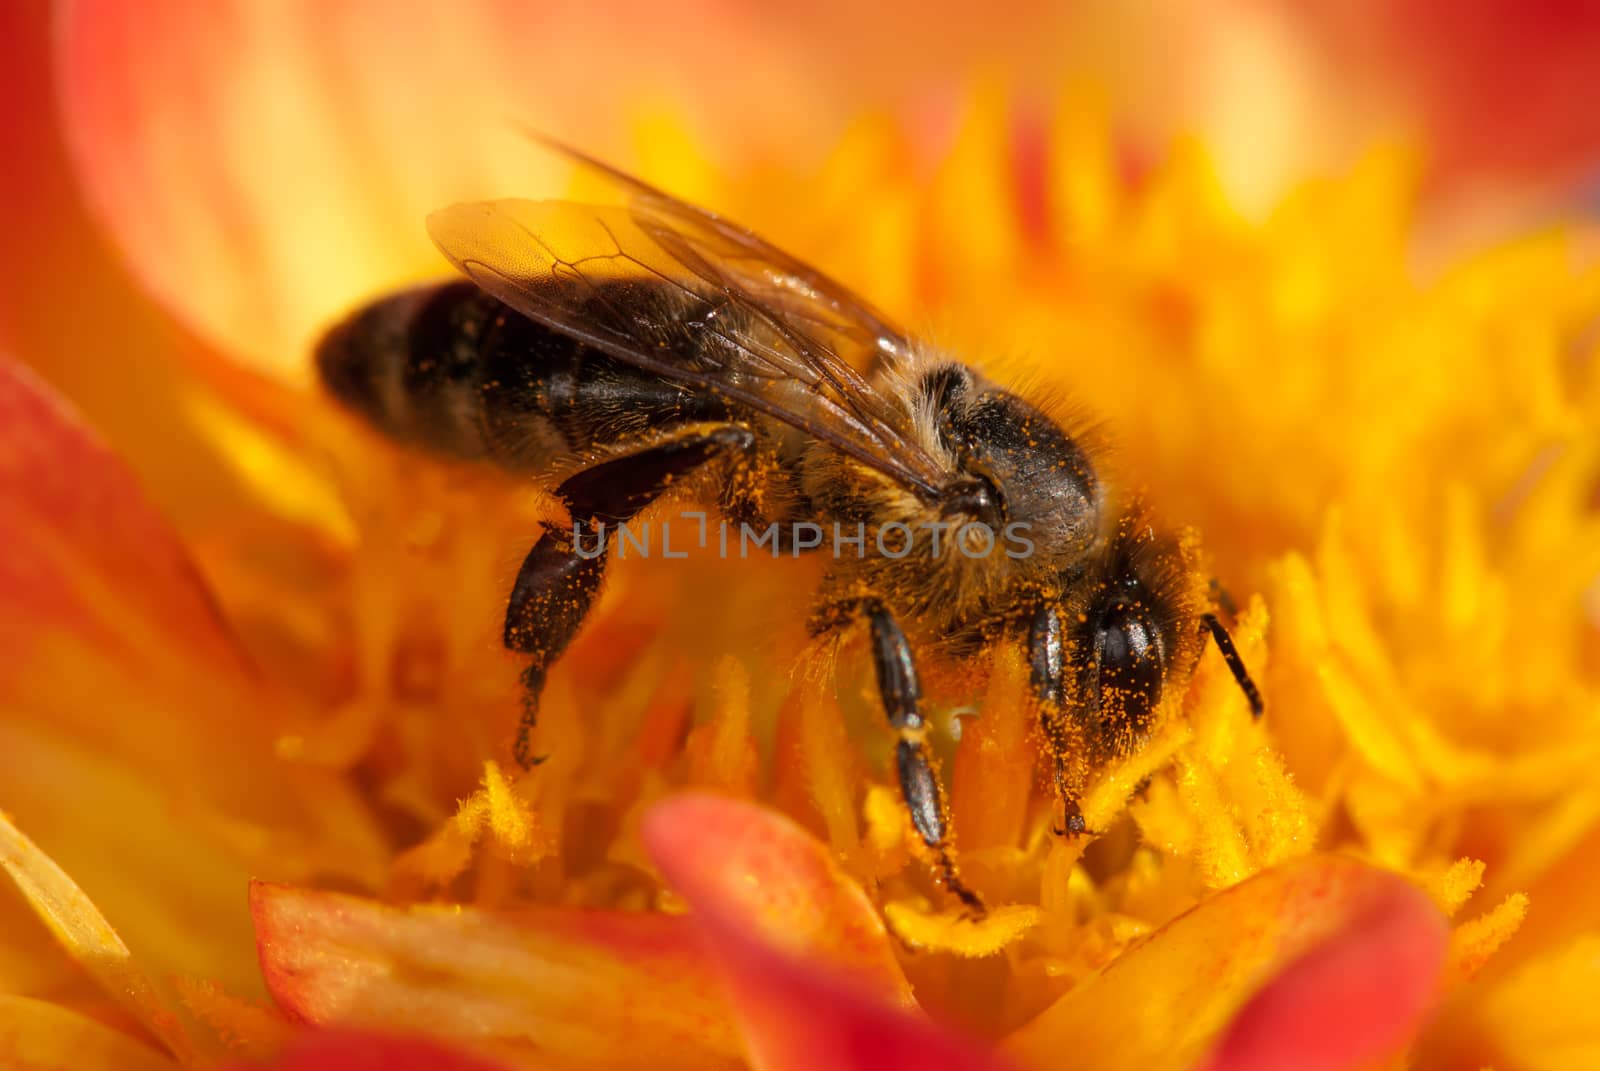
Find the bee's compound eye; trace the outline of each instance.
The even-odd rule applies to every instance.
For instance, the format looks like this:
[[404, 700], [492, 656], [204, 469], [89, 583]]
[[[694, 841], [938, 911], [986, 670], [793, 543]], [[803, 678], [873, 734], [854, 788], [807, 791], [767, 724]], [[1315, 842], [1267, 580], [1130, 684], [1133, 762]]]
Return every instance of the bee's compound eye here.
[[940, 508], [941, 516], [946, 517], [965, 515], [997, 532], [1005, 522], [1004, 503], [1001, 493], [992, 480], [982, 474], [957, 479], [942, 491], [943, 499]]
[[1166, 648], [1165, 639], [1151, 614], [1141, 603], [1118, 600], [1109, 607], [1101, 619], [1095, 637], [1098, 655], [1102, 710], [1113, 717], [1120, 713], [1137, 731], [1144, 728], [1160, 697], [1166, 666]]

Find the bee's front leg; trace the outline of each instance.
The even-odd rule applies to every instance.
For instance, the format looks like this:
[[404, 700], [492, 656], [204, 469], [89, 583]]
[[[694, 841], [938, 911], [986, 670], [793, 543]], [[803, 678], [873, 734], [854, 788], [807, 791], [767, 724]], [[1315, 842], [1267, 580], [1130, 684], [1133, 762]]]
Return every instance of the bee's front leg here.
[[1075, 790], [1068, 784], [1066, 760], [1071, 743], [1067, 730], [1064, 687], [1065, 661], [1065, 644], [1062, 620], [1058, 607], [1042, 604], [1033, 617], [1029, 630], [1028, 644], [1031, 686], [1040, 708], [1041, 727], [1052, 759], [1054, 790], [1062, 808], [1062, 823], [1056, 832], [1060, 835], [1076, 835], [1088, 832], [1086, 822], [1081, 812]]
[[981, 916], [987, 911], [980, 897], [961, 881], [952, 854], [942, 789], [932, 767], [926, 736], [926, 723], [920, 711], [921, 688], [910, 645], [904, 633], [887, 609], [875, 599], [863, 599], [827, 608], [814, 625], [815, 632], [839, 625], [857, 615], [865, 615], [870, 623], [873, 660], [880, 694], [888, 719], [899, 735], [896, 750], [896, 767], [903, 798], [918, 834], [934, 855], [941, 876], [948, 889], [973, 913]]

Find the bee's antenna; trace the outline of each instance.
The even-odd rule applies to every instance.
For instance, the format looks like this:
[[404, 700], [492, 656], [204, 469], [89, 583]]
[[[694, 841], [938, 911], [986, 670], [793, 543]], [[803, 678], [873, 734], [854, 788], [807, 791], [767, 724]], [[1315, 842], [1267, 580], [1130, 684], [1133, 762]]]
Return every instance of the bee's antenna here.
[[1220, 609], [1231, 618], [1238, 616], [1238, 608], [1231, 594], [1221, 583], [1217, 578], [1213, 577], [1209, 581], [1209, 588]]
[[1259, 719], [1264, 714], [1264, 703], [1257, 687], [1251, 678], [1227, 630], [1215, 614], [1207, 612], [1202, 615], [1202, 620], [1235, 679], [1248, 701], [1253, 718]]

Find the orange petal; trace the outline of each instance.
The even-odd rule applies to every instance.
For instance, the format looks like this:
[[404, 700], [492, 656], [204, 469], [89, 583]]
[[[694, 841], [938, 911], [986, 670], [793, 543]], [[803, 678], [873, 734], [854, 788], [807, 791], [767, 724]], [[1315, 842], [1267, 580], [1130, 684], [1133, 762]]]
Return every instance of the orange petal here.
[[349, 785], [272, 762], [275, 704], [252, 674], [183, 550], [124, 467], [80, 420], [26, 369], [0, 356], [0, 606], [0, 781], [15, 819], [72, 875], [154, 972], [208, 977], [246, 996], [260, 989], [240, 890], [252, 873], [285, 879], [312, 870], [377, 883], [380, 846], [367, 814], [353, 803]]
[[552, 909], [500, 913], [460, 906], [397, 908], [352, 896], [258, 883], [251, 892], [262, 969], [274, 998], [289, 1014], [310, 1023], [377, 1030], [420, 1029], [525, 1063], [548, 1056], [551, 1064], [608, 1067], [635, 1064], [643, 1052], [662, 1068], [730, 1068], [738, 1063], [738, 1043], [690, 926], [679, 916]]
[[919, 1071], [997, 1071], [1006, 1066], [998, 1057], [907, 1012], [902, 981], [896, 987], [881, 957], [883, 929], [859, 889], [841, 878], [824, 848], [786, 818], [751, 804], [691, 793], [657, 803], [645, 817], [642, 835], [659, 869], [688, 901], [723, 974], [730, 1000], [736, 1007], [753, 1065], [762, 1071], [874, 1071], [881, 1068], [915, 1068]]
[[12, 1071], [58, 1071], [69, 1068], [73, 1071], [175, 1071], [180, 1065], [146, 1045], [98, 1022], [48, 1002], [10, 995], [0, 995], [0, 1064]]
[[[0, 354], [0, 537], [8, 551], [0, 561], [0, 638], [9, 654], [0, 675], [1, 687], [57, 629], [73, 630], [105, 649], [140, 658], [153, 647], [181, 645], [200, 663], [241, 672], [244, 664], [194, 568], [124, 466], [70, 410], [25, 367]], [[141, 597], [134, 620], [119, 611], [118, 596]]]
[[1445, 923], [1435, 908], [1410, 902], [1409, 897], [1427, 898], [1395, 875], [1342, 856], [1315, 856], [1268, 870], [1203, 902], [1122, 955], [1105, 970], [1078, 985], [1008, 1040], [1007, 1050], [1025, 1064], [1051, 1067], [1063, 1052], [1094, 1052], [1097, 1071], [1157, 1071], [1191, 1066], [1264, 980], [1327, 938], [1384, 914], [1388, 905], [1403, 904], [1408, 926], [1420, 933], [1432, 924], [1442, 950]]
[[1376, 895], [1364, 914], [1293, 963], [1255, 995], [1232, 1023], [1202, 1071], [1269, 1071], [1292, 1067], [1299, 1071], [1335, 1071], [1367, 1067], [1396, 1054], [1416, 1033], [1437, 992], [1446, 945], [1446, 929], [1441, 915], [1423, 891], [1395, 880]]
[[648, 851], [670, 884], [695, 906], [708, 905], [775, 947], [848, 973], [861, 987], [903, 1007], [915, 1004], [908, 984], [896, 960], [883, 923], [860, 887], [839, 868], [827, 847], [790, 820], [770, 810], [728, 798], [696, 793], [677, 796], [656, 804], [645, 816], [642, 832]]
[[272, 1071], [503, 1071], [506, 1066], [420, 1038], [408, 1038], [344, 1031], [309, 1033], [266, 1064], [233, 1065], [230, 1071], [248, 1071], [252, 1068], [263, 1068]]
[[[254, 760], [270, 752], [270, 737], [241, 714], [251, 708], [248, 665], [183, 549], [125, 467], [53, 392], [24, 367], [0, 355], [0, 545], [0, 644], [9, 656], [0, 662], [0, 704], [48, 726], [52, 733], [132, 757], [157, 777], [185, 786], [209, 782], [223, 799], [235, 795], [243, 784], [229, 764], [255, 746]], [[259, 801], [271, 812], [278, 804], [264, 791]], [[213, 703], [233, 717], [209, 717]]]

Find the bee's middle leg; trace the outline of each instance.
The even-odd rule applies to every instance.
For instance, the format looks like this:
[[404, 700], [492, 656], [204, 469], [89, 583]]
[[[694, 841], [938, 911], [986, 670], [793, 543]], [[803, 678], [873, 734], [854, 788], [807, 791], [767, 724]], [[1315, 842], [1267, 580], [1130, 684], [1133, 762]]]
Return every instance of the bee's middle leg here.
[[1062, 809], [1062, 822], [1056, 832], [1062, 836], [1087, 833], [1087, 825], [1080, 808], [1075, 788], [1069, 783], [1067, 775], [1067, 758], [1072, 742], [1068, 733], [1064, 685], [1066, 651], [1063, 624], [1059, 610], [1055, 606], [1041, 605], [1030, 623], [1028, 642], [1031, 687], [1040, 710], [1040, 724], [1052, 761], [1054, 791]]
[[818, 631], [837, 626], [858, 614], [866, 616], [870, 624], [873, 659], [880, 695], [890, 722], [899, 735], [896, 750], [896, 769], [903, 797], [914, 827], [934, 856], [945, 886], [972, 912], [980, 915], [987, 911], [982, 901], [959, 877], [951, 850], [942, 790], [933, 768], [926, 739], [926, 723], [920, 711], [921, 688], [910, 645], [902, 629], [883, 605], [873, 598], [829, 607], [813, 625]]
[[602, 586], [607, 548], [605, 528], [628, 521], [655, 500], [669, 485], [719, 454], [750, 449], [755, 437], [747, 427], [735, 424], [694, 425], [673, 436], [593, 465], [567, 479], [555, 491], [569, 506], [573, 529], [548, 528], [523, 561], [507, 606], [503, 637], [506, 648], [530, 657], [524, 676], [523, 712], [512, 753], [524, 770], [544, 760], [532, 754], [531, 737], [537, 722], [539, 700], [549, 667], [567, 648], [583, 624]]

